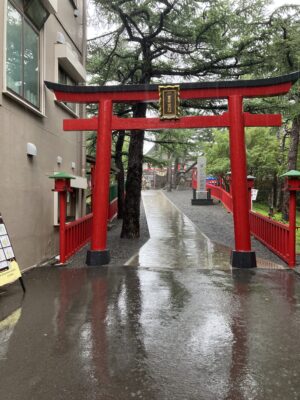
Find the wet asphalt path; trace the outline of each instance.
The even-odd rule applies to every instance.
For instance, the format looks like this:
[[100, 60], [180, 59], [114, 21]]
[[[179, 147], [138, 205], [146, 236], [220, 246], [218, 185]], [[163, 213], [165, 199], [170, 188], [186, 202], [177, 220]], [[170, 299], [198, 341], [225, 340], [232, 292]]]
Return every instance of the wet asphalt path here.
[[199, 264], [193, 264], [191, 254], [184, 256], [183, 251], [192, 252], [198, 240], [205, 247], [205, 238], [195, 238], [195, 243], [187, 245], [185, 239], [192, 241], [192, 226], [183, 217], [184, 223], [172, 210], [167, 219], [178, 218], [187, 235], [180, 233], [177, 238], [171, 235], [172, 229], [163, 226], [162, 217], [158, 215], [148, 224], [153, 245], [161, 240], [159, 234], [155, 237], [158, 227], [165, 233], [170, 229], [168, 240], [173, 250], [183, 245], [171, 262], [160, 258], [167, 246], [164, 241], [161, 249], [153, 247], [152, 261], [147, 264], [145, 260], [151, 257], [151, 250], [140, 250], [149, 255], [134, 257], [129, 266], [73, 269], [38, 268], [25, 275], [27, 292], [24, 298], [17, 283], [0, 292], [0, 400], [123, 400], [141, 399], [154, 400], [285, 400], [300, 399], [300, 354], [299, 343], [300, 321], [300, 280], [292, 271], [259, 269], [253, 270], [231, 270], [227, 268], [213, 268], [214, 246], [206, 251], [206, 256], [197, 255], [196, 259]]

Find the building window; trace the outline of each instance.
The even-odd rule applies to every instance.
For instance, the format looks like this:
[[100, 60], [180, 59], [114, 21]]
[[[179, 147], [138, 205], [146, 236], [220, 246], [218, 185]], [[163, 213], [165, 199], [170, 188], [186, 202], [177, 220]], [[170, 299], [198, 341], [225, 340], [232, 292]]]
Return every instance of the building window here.
[[[60, 66], [59, 65], [58, 76], [58, 81], [60, 84], [71, 85], [77, 85], [77, 82], [69, 76], [65, 70]], [[64, 103], [67, 107], [75, 113], [77, 113], [77, 104], [75, 103]]]
[[35, 26], [40, 30], [43, 26], [47, 19], [49, 15], [49, 13], [42, 4], [40, 0], [25, 0], [24, 3], [25, 3], [24, 10], [26, 14], [30, 19]]
[[[40, 89], [39, 46], [39, 32], [31, 23], [23, 11], [26, 1], [15, 0], [15, 3], [8, 1], [7, 18], [7, 36], [6, 67], [7, 89], [21, 97], [29, 103], [38, 108], [40, 103]], [[28, 4], [35, 4], [33, 1]]]

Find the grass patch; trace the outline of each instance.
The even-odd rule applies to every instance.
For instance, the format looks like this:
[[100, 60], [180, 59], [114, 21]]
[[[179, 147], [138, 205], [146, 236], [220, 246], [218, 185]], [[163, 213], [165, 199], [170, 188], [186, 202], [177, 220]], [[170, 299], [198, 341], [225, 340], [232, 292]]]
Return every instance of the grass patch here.
[[[257, 212], [265, 216], [268, 216], [269, 209], [268, 205], [262, 203], [254, 202], [253, 203], [253, 211]], [[296, 253], [300, 253], [300, 229], [299, 229], [297, 230], [296, 231]], [[288, 223], [282, 219], [282, 217], [281, 213], [276, 212], [278, 213], [274, 213], [274, 216], [271, 218], [276, 221], [284, 223]], [[300, 214], [298, 211], [296, 214], [296, 226], [300, 226]]]

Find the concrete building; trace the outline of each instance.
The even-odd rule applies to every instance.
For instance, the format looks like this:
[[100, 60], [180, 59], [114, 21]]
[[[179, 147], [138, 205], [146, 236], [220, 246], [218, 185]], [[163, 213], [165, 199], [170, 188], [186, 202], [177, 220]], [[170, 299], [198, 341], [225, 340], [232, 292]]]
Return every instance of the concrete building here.
[[62, 132], [63, 119], [81, 116], [85, 112], [81, 106], [72, 104], [57, 104], [52, 93], [45, 88], [44, 80], [70, 84], [79, 84], [85, 82], [86, 35], [85, 0], [1, 0], [0, 7], [0, 52], [0, 211], [6, 224], [18, 262], [23, 270], [38, 264], [58, 254], [57, 199], [52, 191], [53, 183], [47, 176], [59, 171], [65, 171], [79, 177], [73, 182], [74, 190], [68, 200], [68, 218], [73, 219], [85, 214], [85, 145], [83, 133], [77, 132]]

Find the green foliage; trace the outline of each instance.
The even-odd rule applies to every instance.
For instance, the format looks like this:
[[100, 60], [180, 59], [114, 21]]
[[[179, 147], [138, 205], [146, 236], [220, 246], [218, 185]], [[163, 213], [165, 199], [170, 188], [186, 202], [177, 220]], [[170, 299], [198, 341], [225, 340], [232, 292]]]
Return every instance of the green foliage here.
[[[266, 11], [270, 0], [93, 0], [99, 13], [99, 24], [107, 21], [106, 32], [89, 41], [88, 69], [94, 84], [120, 83], [125, 84], [141, 83], [145, 84], [177, 81], [230, 79], [266, 77], [280, 75], [300, 68], [300, 50], [299, 7], [282, 7], [270, 16]], [[290, 128], [294, 126], [294, 119], [300, 115], [299, 89], [296, 85], [292, 92], [284, 98], [258, 99], [245, 102], [245, 111], [257, 113], [284, 113], [285, 129], [256, 128], [247, 130], [246, 140], [249, 172], [257, 177], [256, 186], [265, 188], [266, 193], [277, 183], [277, 176], [287, 168], [287, 145], [294, 142], [288, 140]], [[163, 160], [163, 154], [167, 155], [168, 160], [176, 158], [192, 158], [204, 151], [208, 159], [208, 172], [217, 175], [223, 175], [230, 169], [229, 158], [228, 133], [224, 131], [213, 130], [201, 137], [196, 135], [191, 137], [189, 131], [169, 131], [154, 134], [157, 142], [155, 157], [159, 163]], [[202, 106], [209, 113], [219, 113], [226, 108], [226, 101], [201, 101], [182, 101], [183, 114], [198, 114]], [[135, 187], [138, 187], [136, 173], [140, 168], [135, 164], [133, 174]], [[132, 159], [142, 160], [141, 154], [135, 154], [132, 150]], [[146, 115], [134, 115], [135, 109], [130, 114], [141, 117]], [[127, 188], [127, 199], [131, 195]], [[135, 146], [141, 152], [142, 146]]]
[[96, 153], [96, 138], [97, 136], [95, 132], [89, 132], [88, 134], [87, 132], [86, 145], [86, 150], [88, 155], [95, 157]]
[[[282, 151], [282, 130], [267, 128], [248, 128], [246, 132], [247, 169], [248, 173], [256, 177], [255, 185], [260, 191], [260, 198], [265, 199], [270, 191], [274, 182], [286, 169], [287, 159], [287, 150]], [[227, 130], [221, 130], [213, 129], [213, 142], [206, 145], [205, 150], [207, 158], [207, 169], [209, 174], [220, 176], [225, 176], [230, 169], [229, 150], [229, 134]]]
[[93, 76], [93, 81], [102, 84], [110, 80], [122, 83], [142, 83], [151, 80], [159, 81], [173, 76], [178, 78], [182, 77], [189, 78], [190, 76], [220, 78], [231, 76], [235, 77], [251, 73], [254, 66], [263, 64], [262, 50], [265, 43], [266, 28], [268, 20], [265, 11], [268, 1], [256, 0], [245, 0], [241, 3], [228, 0], [186, 0], [176, 1], [154, 0], [125, 1], [121, 0], [93, 0], [102, 19], [98, 21], [103, 23], [103, 15], [108, 22], [109, 28], [107, 32], [90, 41], [88, 67]]
[[204, 147], [207, 160], [207, 170], [208, 174], [219, 176], [225, 176], [226, 173], [230, 171], [229, 148], [229, 138], [227, 130], [221, 130], [213, 129], [212, 134], [213, 140], [211, 143], [207, 143]]
[[248, 170], [250, 174], [256, 176], [257, 179], [267, 179], [276, 175], [278, 176], [284, 172], [286, 163], [287, 150], [282, 151], [281, 144], [281, 133], [279, 129], [263, 128], [250, 128], [246, 129], [246, 136], [247, 158]]
[[[162, 131], [157, 131], [151, 134], [151, 140], [156, 144], [147, 156], [151, 154], [152, 159], [156, 159], [156, 163], [159, 165], [168, 165], [170, 161], [181, 160], [182, 162], [189, 161], [195, 161], [200, 153], [203, 153], [204, 147], [203, 148], [205, 142], [210, 140], [211, 136], [211, 130], [201, 130], [193, 131], [186, 129], [173, 130], [167, 129]], [[144, 155], [144, 161], [146, 159]], [[154, 161], [153, 165], [155, 165]]]

